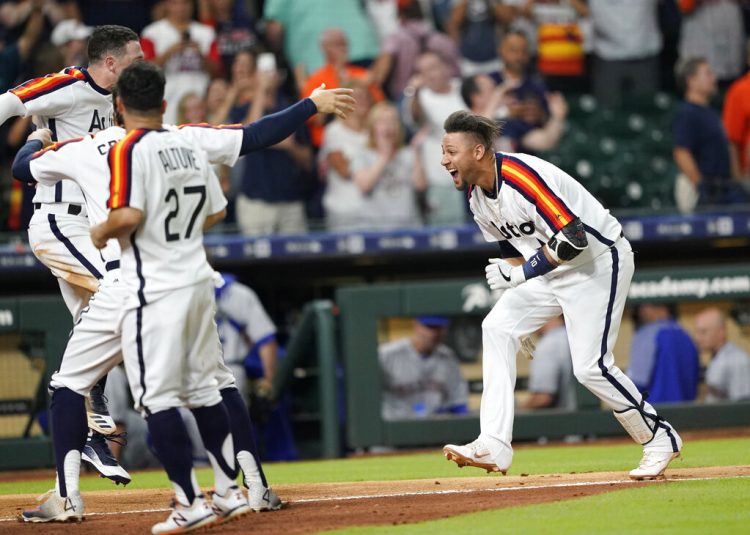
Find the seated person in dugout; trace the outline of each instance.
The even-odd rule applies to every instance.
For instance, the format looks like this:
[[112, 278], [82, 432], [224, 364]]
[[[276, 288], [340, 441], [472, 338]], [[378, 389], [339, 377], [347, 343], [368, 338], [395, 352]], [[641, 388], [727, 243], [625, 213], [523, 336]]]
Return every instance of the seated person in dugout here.
[[421, 316], [415, 319], [412, 336], [381, 344], [378, 349], [383, 380], [382, 417], [386, 420], [408, 419], [444, 413], [462, 414], [467, 412], [468, 386], [461, 374], [458, 359], [452, 349], [441, 342], [449, 323], [449, 318], [437, 316]]

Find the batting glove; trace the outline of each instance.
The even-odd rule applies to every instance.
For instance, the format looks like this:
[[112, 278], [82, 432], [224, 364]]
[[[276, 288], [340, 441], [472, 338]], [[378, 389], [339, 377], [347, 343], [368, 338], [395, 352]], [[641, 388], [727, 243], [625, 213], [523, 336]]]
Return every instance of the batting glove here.
[[515, 287], [526, 281], [522, 266], [517, 266], [513, 267], [509, 263], [502, 259], [496, 258], [491, 258], [485, 269], [487, 282], [489, 286], [492, 290], [501, 290]]

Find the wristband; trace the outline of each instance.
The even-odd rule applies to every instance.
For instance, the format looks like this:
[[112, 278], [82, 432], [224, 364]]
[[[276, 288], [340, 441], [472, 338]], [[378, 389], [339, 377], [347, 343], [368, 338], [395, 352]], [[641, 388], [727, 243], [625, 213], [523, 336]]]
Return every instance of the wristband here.
[[543, 248], [540, 248], [537, 252], [522, 265], [524, 275], [527, 280], [536, 277], [544, 275], [552, 271], [556, 266], [551, 263], [545, 254]]

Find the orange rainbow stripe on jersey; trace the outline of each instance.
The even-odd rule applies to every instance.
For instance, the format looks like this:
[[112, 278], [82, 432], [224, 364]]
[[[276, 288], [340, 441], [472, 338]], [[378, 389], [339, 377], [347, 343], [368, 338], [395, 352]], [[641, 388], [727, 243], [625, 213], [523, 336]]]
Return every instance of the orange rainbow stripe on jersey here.
[[56, 151], [66, 145], [73, 142], [77, 142], [83, 140], [83, 137], [78, 137], [76, 138], [72, 138], [68, 140], [53, 143], [47, 147], [39, 150], [32, 155], [30, 159], [35, 159], [50, 151]]
[[577, 218], [565, 204], [550, 188], [535, 170], [520, 160], [503, 154], [500, 170], [503, 181], [518, 191], [530, 202], [534, 204], [538, 213], [547, 223], [555, 233]]
[[107, 204], [109, 209], [114, 209], [129, 206], [132, 165], [132, 156], [133, 150], [138, 141], [151, 130], [143, 129], [136, 129], [127, 134], [126, 136], [111, 148], [108, 157], [108, 161], [110, 169], [110, 196]]
[[67, 68], [64, 73], [54, 73], [43, 77], [30, 80], [10, 90], [10, 92], [14, 94], [24, 103], [68, 86], [72, 84], [85, 79], [84, 73], [78, 69], [74, 68]]

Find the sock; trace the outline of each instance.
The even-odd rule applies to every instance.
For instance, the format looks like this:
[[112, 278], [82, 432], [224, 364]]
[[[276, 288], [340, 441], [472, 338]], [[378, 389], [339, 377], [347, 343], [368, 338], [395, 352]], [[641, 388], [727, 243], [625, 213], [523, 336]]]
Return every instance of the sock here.
[[248, 409], [238, 389], [232, 387], [221, 390], [222, 398], [230, 417], [230, 426], [238, 462], [243, 472], [246, 485], [251, 481], [255, 481], [259, 478], [264, 486], [269, 487], [262, 467], [256, 441], [254, 427], [249, 415]]
[[194, 477], [192, 462], [192, 445], [183, 421], [177, 409], [173, 408], [152, 414], [146, 418], [156, 455], [164, 467], [169, 479], [173, 483], [178, 501], [184, 505], [188, 506], [192, 504], [196, 496], [201, 494]]
[[235, 461], [232, 437], [230, 432], [229, 417], [225, 406], [221, 402], [212, 406], [192, 409], [205, 447], [215, 475], [215, 489], [218, 494], [225, 495], [228, 489], [235, 485], [238, 472]]
[[102, 393], [104, 393], [107, 381], [108, 374], [105, 374], [96, 384], [101, 390]]
[[55, 454], [57, 475], [57, 482], [56, 486], [60, 496], [65, 497], [78, 491], [79, 485], [81, 452], [86, 442], [88, 432], [88, 428], [85, 407], [85, 397], [67, 388], [61, 388], [54, 391], [51, 402], [51, 417], [53, 445]]

